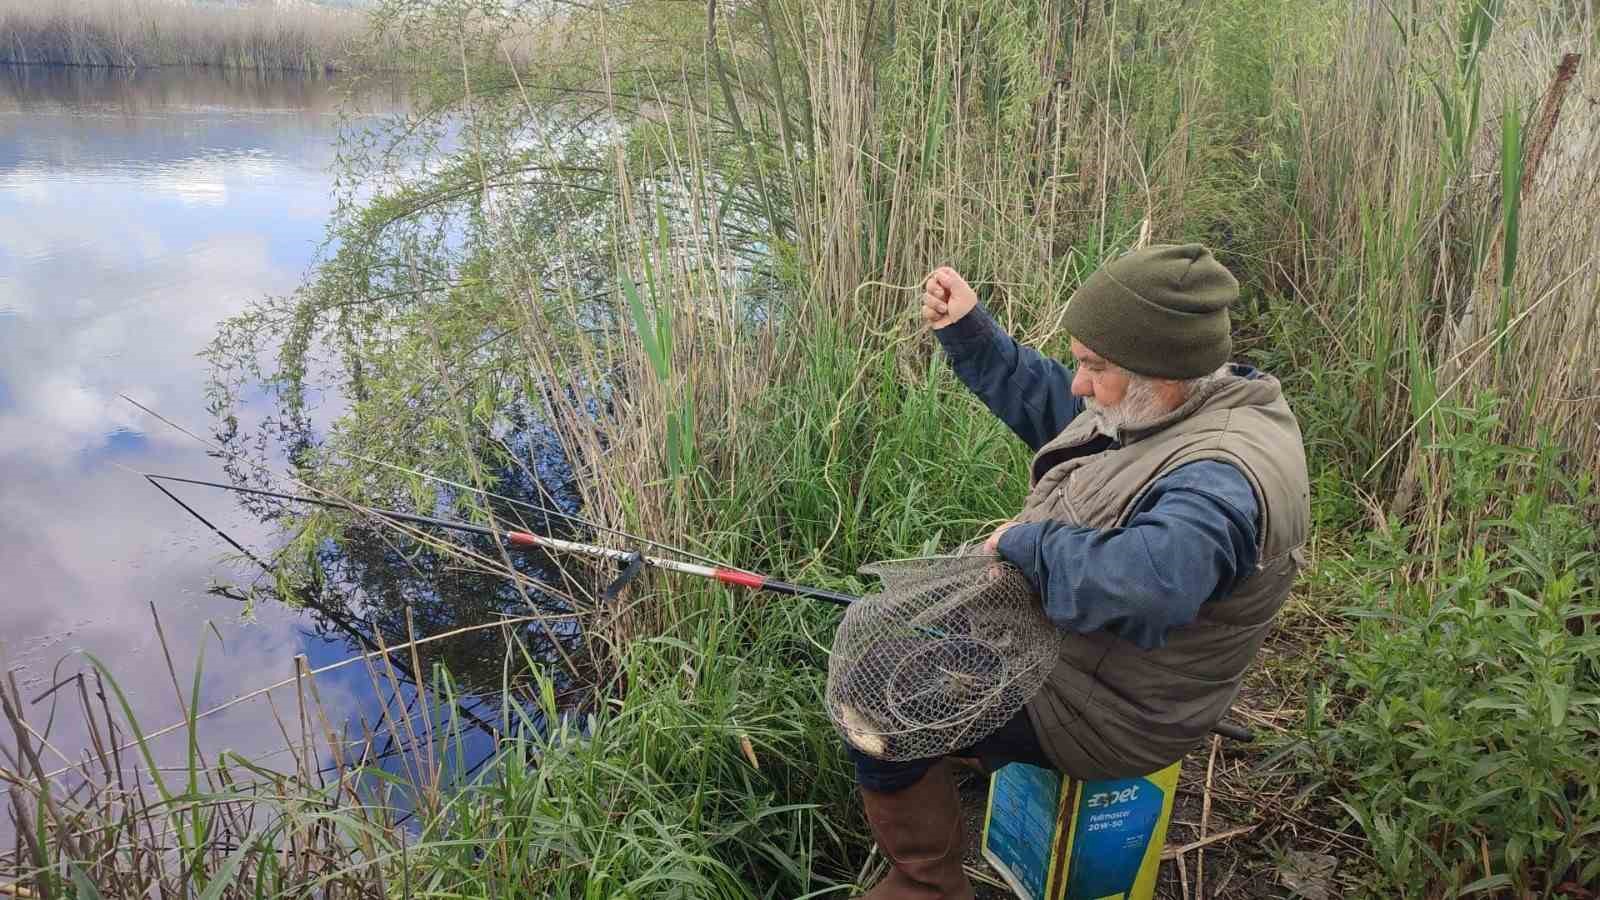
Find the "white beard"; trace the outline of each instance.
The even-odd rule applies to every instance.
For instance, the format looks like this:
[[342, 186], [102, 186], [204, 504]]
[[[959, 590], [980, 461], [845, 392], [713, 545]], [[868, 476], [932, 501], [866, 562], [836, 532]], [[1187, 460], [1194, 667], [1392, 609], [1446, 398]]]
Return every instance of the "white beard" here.
[[1112, 406], [1106, 406], [1099, 404], [1091, 398], [1086, 398], [1086, 407], [1097, 416], [1097, 430], [1104, 435], [1120, 440], [1120, 431], [1137, 429], [1154, 423], [1169, 411], [1162, 406], [1155, 381], [1141, 376], [1132, 376], [1121, 400]]

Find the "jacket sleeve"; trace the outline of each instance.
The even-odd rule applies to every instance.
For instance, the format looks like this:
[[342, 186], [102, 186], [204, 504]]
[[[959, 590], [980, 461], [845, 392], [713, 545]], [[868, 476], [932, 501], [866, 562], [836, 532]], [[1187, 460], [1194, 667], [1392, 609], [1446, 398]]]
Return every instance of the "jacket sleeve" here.
[[981, 304], [957, 322], [935, 332], [958, 378], [1034, 451], [1055, 437], [1085, 407], [1082, 399], [1071, 395], [1073, 370], [1017, 342], [999, 327]]
[[1001, 555], [1022, 570], [1039, 592], [1047, 615], [1062, 629], [1083, 633], [1105, 629], [1148, 650], [1164, 645], [1168, 631], [1192, 622], [1205, 602], [1223, 602], [1236, 584], [1257, 565], [1258, 504], [1253, 490], [1241, 471], [1227, 462], [1203, 461], [1184, 465], [1155, 481], [1126, 526], [1103, 530], [1047, 521], [1017, 525], [1004, 532], [998, 546]]

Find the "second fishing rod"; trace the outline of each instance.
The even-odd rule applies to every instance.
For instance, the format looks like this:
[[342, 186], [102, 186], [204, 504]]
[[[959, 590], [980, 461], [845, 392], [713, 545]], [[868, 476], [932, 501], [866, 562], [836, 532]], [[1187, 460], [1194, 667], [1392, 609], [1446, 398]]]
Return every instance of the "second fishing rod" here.
[[798, 585], [766, 576], [726, 567], [705, 565], [539, 535], [526, 531], [498, 529], [443, 518], [356, 505], [341, 501], [270, 491], [196, 479], [150, 473], [140, 473], [152, 480], [182, 483], [372, 515], [393, 521], [424, 525], [499, 539], [509, 546], [525, 549], [535, 548], [610, 560], [625, 565], [637, 562], [645, 566], [716, 580], [727, 585], [824, 601], [846, 607], [860, 598], [852, 595], [820, 588]]

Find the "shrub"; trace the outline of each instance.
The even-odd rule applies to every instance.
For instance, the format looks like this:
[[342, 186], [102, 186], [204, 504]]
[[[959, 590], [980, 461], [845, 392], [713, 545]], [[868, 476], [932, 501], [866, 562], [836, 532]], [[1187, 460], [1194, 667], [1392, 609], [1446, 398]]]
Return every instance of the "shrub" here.
[[[1600, 574], [1595, 531], [1586, 516], [1596, 504], [1590, 476], [1563, 477], [1554, 454], [1495, 445], [1485, 438], [1497, 425], [1492, 405], [1482, 404], [1470, 413], [1454, 412], [1461, 432], [1437, 447], [1448, 461], [1455, 495], [1450, 520], [1436, 532], [1455, 540], [1436, 554], [1415, 553], [1416, 526], [1393, 523], [1373, 533], [1350, 567], [1355, 603], [1344, 611], [1355, 623], [1350, 634], [1330, 639], [1327, 650], [1337, 667], [1329, 690], [1318, 691], [1307, 726], [1319, 762], [1337, 775], [1338, 802], [1369, 839], [1374, 860], [1393, 896], [1451, 896], [1508, 887], [1553, 897], [1563, 884], [1594, 884], [1600, 876], [1600, 626]], [[1548, 486], [1503, 499], [1493, 488], [1524, 466], [1530, 484]], [[1328, 708], [1330, 694], [1350, 704], [1341, 717]], [[1502, 517], [1478, 519], [1477, 512], [1499, 506]]]

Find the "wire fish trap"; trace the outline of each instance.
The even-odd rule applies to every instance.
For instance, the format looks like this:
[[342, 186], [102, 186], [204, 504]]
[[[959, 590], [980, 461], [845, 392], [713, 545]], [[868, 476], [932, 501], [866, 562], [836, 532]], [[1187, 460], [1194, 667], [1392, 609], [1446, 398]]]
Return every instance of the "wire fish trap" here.
[[1043, 683], [1059, 656], [1063, 636], [1045, 615], [1031, 584], [1018, 569], [994, 555], [932, 557], [876, 563], [859, 571], [880, 578], [883, 588], [848, 607], [835, 635], [825, 697], [828, 714], [845, 739], [864, 754], [891, 761], [936, 757], [970, 746], [993, 733], [1019, 711]]

